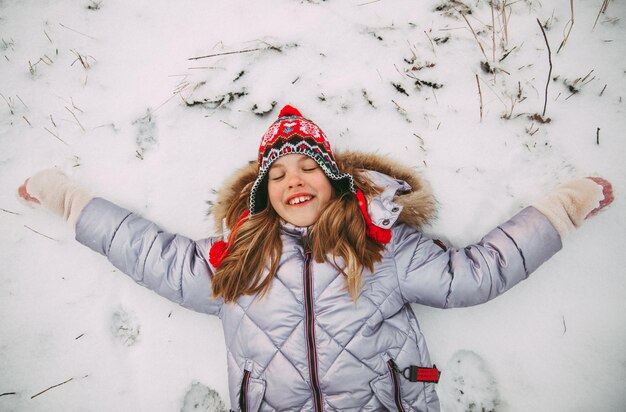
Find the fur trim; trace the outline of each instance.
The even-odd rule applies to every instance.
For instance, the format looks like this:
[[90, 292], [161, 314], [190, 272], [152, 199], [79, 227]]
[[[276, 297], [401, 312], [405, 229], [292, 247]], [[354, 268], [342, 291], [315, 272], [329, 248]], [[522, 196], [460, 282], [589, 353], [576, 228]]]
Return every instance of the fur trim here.
[[[399, 195], [393, 200], [404, 207], [397, 221], [418, 228], [424, 226], [435, 218], [436, 212], [436, 203], [429, 185], [416, 171], [389, 158], [378, 155], [359, 152], [334, 153], [341, 173], [349, 173], [355, 177], [357, 186], [370, 184], [358, 178], [359, 171], [366, 170], [374, 170], [379, 172], [407, 182], [412, 188], [411, 192]], [[229, 206], [239, 198], [241, 193], [245, 191], [249, 192], [257, 176], [257, 162], [250, 162], [244, 167], [239, 169], [230, 176], [218, 192], [217, 199], [211, 211], [215, 220], [217, 230], [222, 228], [222, 222]], [[377, 188], [369, 188], [366, 192], [375, 192]], [[247, 205], [240, 205], [242, 210], [247, 208]], [[243, 201], [247, 201], [247, 197], [243, 197]]]
[[417, 171], [394, 160], [389, 157], [361, 152], [346, 152], [336, 155], [337, 162], [341, 172], [353, 174], [357, 170], [374, 170], [400, 180], [407, 182], [412, 188], [411, 192], [396, 196], [394, 201], [404, 207], [397, 221], [419, 229], [435, 219], [436, 213], [436, 203], [429, 184], [426, 180], [421, 177]]

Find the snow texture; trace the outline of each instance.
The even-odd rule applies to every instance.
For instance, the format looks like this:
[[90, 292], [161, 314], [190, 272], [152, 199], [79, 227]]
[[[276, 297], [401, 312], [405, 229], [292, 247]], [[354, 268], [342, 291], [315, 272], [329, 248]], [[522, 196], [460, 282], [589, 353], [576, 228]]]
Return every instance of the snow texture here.
[[[228, 409], [219, 399], [227, 399], [226, 352], [219, 320], [185, 310], [136, 285], [102, 258], [73, 241], [73, 232], [56, 215], [21, 204], [14, 195], [19, 184], [42, 168], [58, 167], [92, 192], [156, 221], [163, 229], [198, 239], [215, 233], [207, 208], [229, 173], [255, 159], [259, 140], [282, 106], [290, 103], [322, 127], [336, 151], [351, 149], [387, 155], [419, 171], [432, 185], [438, 204], [438, 218], [424, 231], [456, 247], [465, 247], [561, 182], [596, 174], [614, 183], [616, 202], [567, 239], [563, 250], [505, 296], [478, 307], [442, 311], [415, 305], [434, 363], [444, 368], [439, 392], [443, 411], [492, 409], [499, 412], [626, 411], [626, 253], [626, 161], [626, 115], [626, 1], [578, 0], [573, 3], [553, 0], [423, 0], [276, 0], [262, 1], [68, 0], [0, 1], [0, 337], [0, 411], [158, 411]], [[551, 49], [551, 72], [543, 30]]]
[[181, 412], [222, 412], [226, 411], [224, 403], [220, 396], [216, 391], [196, 382], [197, 383], [192, 384], [185, 396], [181, 410]]
[[445, 395], [447, 410], [457, 412], [493, 412], [499, 409], [500, 402], [497, 382], [486, 366], [484, 360], [474, 351], [462, 350], [455, 353], [446, 365], [445, 372], [440, 381], [440, 389]]
[[122, 344], [126, 346], [131, 346], [138, 342], [140, 331], [140, 324], [138, 319], [124, 310], [123, 308], [120, 308], [113, 313], [111, 321], [111, 330], [113, 337], [119, 341]]

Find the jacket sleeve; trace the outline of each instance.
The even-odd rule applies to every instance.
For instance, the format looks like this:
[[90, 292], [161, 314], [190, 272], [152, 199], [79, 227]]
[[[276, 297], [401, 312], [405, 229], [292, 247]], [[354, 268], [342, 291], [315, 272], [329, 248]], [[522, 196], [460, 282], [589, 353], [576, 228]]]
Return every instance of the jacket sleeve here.
[[486, 302], [503, 293], [524, 279], [562, 247], [558, 232], [546, 217], [533, 207], [527, 207], [508, 221], [488, 233], [479, 243], [460, 249], [445, 249], [419, 232], [403, 225], [396, 228], [394, 249], [398, 274], [400, 292], [405, 302], [417, 303], [442, 308], [470, 306]]
[[164, 297], [185, 307], [199, 312], [218, 315], [223, 303], [222, 299], [212, 299], [211, 294], [212, 267], [208, 264], [207, 253], [214, 239], [194, 241], [183, 236], [164, 232], [153, 223], [110, 202], [101, 198], [94, 198], [86, 206], [80, 214], [76, 227], [76, 240], [97, 252], [107, 257], [112, 264], [137, 282]]

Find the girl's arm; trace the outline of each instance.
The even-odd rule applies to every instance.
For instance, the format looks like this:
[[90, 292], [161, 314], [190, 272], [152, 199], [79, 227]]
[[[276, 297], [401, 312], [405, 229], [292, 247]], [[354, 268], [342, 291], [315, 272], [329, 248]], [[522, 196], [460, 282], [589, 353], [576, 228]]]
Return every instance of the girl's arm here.
[[213, 240], [207, 239], [197, 242], [180, 235], [166, 233], [153, 223], [143, 218], [101, 198], [93, 198], [75, 184], [63, 173], [55, 170], [45, 170], [33, 176], [18, 190], [20, 197], [33, 203], [38, 203], [64, 217], [75, 230], [77, 240], [97, 252], [106, 256], [111, 263], [138, 283], [183, 306], [196, 311], [211, 314], [219, 314], [222, 304], [222, 299], [211, 299], [211, 282], [213, 270], [208, 263], [207, 254]]
[[462, 249], [445, 249], [419, 232], [403, 226], [398, 228], [393, 237], [397, 239], [394, 245], [395, 256], [398, 267], [399, 287], [405, 302], [413, 302], [441, 308], [470, 306], [482, 303], [494, 298], [523, 280], [562, 247], [562, 240], [585, 219], [613, 201], [611, 186], [606, 180], [596, 180], [582, 179], [563, 186], [531, 207], [524, 209], [508, 221], [490, 232], [478, 243]]

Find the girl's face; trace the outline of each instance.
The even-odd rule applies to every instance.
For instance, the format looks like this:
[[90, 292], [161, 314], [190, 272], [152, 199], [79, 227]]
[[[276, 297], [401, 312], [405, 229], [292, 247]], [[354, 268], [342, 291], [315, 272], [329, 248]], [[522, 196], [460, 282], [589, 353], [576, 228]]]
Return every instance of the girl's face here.
[[303, 227], [310, 226], [316, 222], [321, 212], [332, 196], [332, 188], [330, 182], [318, 164], [308, 156], [299, 154], [291, 154], [282, 157], [275, 161], [270, 168], [268, 176], [268, 193], [270, 204], [282, 219], [296, 226]]

